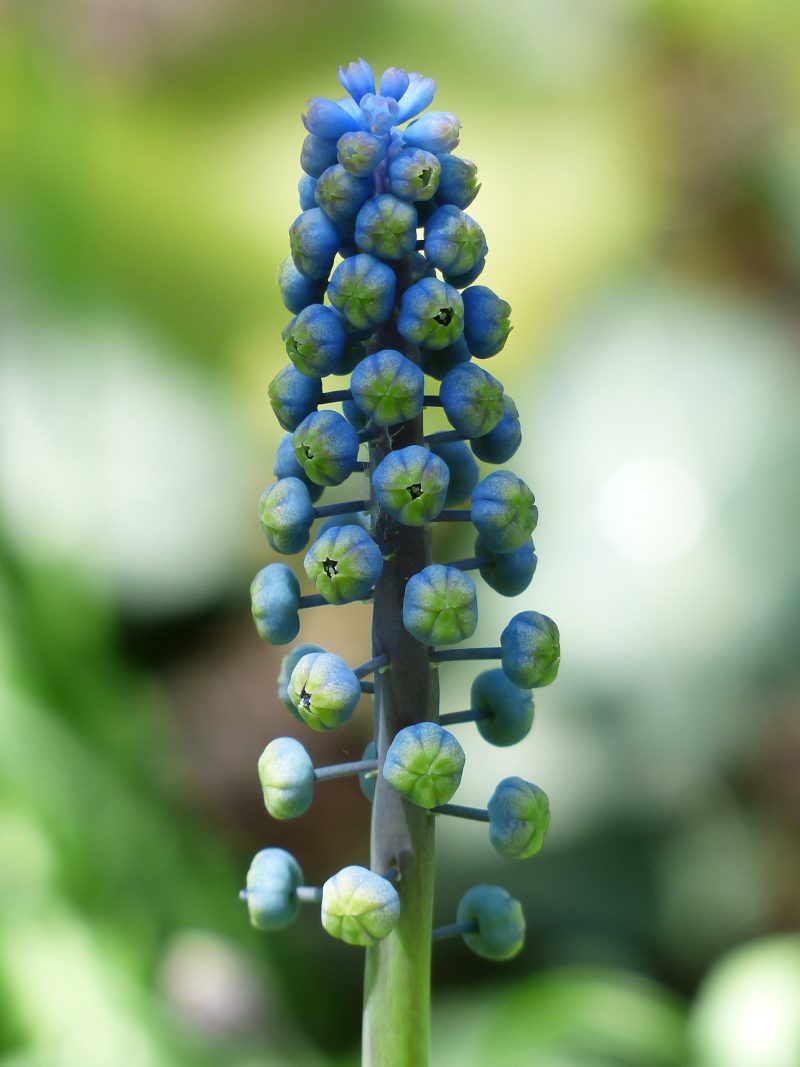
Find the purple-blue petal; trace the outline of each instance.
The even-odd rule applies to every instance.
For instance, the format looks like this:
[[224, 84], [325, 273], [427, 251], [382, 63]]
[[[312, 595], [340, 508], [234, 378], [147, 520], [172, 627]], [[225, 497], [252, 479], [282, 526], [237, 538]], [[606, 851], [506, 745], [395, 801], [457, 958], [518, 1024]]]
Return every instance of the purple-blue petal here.
[[337, 139], [348, 131], [358, 128], [359, 124], [356, 118], [343, 109], [340, 105], [326, 98], [314, 97], [309, 100], [307, 113], [303, 117], [303, 124], [308, 131], [317, 136]]
[[398, 122], [404, 122], [418, 114], [430, 105], [435, 95], [437, 86], [433, 79], [424, 77], [418, 73], [411, 73], [409, 77], [409, 84], [399, 101], [399, 107]]

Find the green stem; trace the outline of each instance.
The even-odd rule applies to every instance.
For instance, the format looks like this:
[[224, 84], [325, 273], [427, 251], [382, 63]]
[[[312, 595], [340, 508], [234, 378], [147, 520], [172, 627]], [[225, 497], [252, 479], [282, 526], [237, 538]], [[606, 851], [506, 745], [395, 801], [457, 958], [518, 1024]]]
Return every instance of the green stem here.
[[[366, 951], [362, 1055], [362, 1067], [427, 1067], [430, 1032], [430, 968], [434, 865], [434, 819], [424, 809], [408, 803], [378, 775], [372, 813], [371, 838], [371, 868], [379, 873], [394, 865], [400, 871], [396, 885], [401, 901], [401, 916], [394, 932]], [[409, 635], [402, 624], [403, 593], [408, 579], [431, 562], [431, 533], [425, 528], [406, 527], [394, 522], [373, 503], [378, 543], [391, 542], [394, 552], [386, 561], [375, 591], [373, 614], [373, 656], [388, 654], [391, 668], [375, 676], [374, 714], [379, 767], [383, 764], [388, 745], [399, 730], [416, 722], [438, 719], [438, 676], [429, 664], [428, 649]], [[391, 430], [391, 448], [424, 443], [422, 416]], [[420, 353], [396, 333], [395, 319], [379, 332], [376, 349], [392, 347], [418, 363]], [[370, 461], [372, 469], [390, 449], [388, 434], [370, 443]], [[409, 269], [406, 263], [398, 265], [397, 300], [409, 283]]]

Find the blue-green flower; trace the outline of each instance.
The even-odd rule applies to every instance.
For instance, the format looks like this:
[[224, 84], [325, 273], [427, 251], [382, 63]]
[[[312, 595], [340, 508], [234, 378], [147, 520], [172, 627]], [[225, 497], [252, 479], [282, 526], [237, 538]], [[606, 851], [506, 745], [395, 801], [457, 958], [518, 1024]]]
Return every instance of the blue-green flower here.
[[453, 734], [432, 722], [421, 722], [408, 727], [397, 733], [388, 749], [382, 770], [383, 776], [393, 788], [413, 803], [424, 808], [431, 808], [448, 802], [456, 792], [460, 783], [465, 762], [465, 755], [463, 749]]
[[293, 819], [304, 813], [309, 807], [313, 798], [314, 768], [310, 757], [301, 743], [290, 737], [281, 737], [273, 740], [267, 745], [258, 761], [258, 771], [266, 808], [273, 817], [282, 820]]
[[400, 901], [397, 892], [390, 881], [360, 866], [348, 866], [326, 881], [323, 886], [321, 914], [323, 928], [332, 936], [356, 946], [369, 946], [389, 935], [396, 925], [400, 914]]
[[493, 846], [501, 855], [515, 859], [529, 858], [540, 850], [549, 824], [549, 805], [547, 796], [539, 787], [518, 777], [508, 777], [499, 783], [487, 805], [490, 822], [490, 839]]
[[252, 925], [263, 930], [277, 930], [288, 926], [295, 918], [300, 906], [297, 890], [303, 883], [303, 875], [300, 867], [292, 855], [280, 848], [266, 848], [257, 853], [252, 862], [247, 875], [246, 899]]
[[478, 619], [477, 595], [475, 585], [469, 575], [459, 569], [439, 564], [431, 564], [411, 578], [406, 585], [403, 602], [403, 622], [407, 631], [418, 640], [429, 645], [447, 645], [456, 644], [472, 635], [475, 631]]
[[507, 960], [518, 954], [523, 947], [526, 925], [520, 902], [511, 897], [507, 891], [498, 886], [478, 885], [468, 890], [461, 899], [457, 912], [457, 923], [477, 924], [477, 930], [464, 935], [464, 941], [471, 950], [481, 957], [496, 961]]

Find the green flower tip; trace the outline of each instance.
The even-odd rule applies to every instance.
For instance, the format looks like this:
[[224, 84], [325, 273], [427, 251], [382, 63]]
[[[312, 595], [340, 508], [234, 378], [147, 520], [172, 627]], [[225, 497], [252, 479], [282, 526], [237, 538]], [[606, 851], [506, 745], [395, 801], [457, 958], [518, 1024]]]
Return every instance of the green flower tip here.
[[273, 817], [283, 820], [295, 818], [302, 814], [309, 808], [313, 796], [314, 774], [313, 764], [303, 745], [294, 738], [282, 737], [269, 742], [258, 761], [258, 771], [266, 808]]
[[513, 684], [521, 688], [536, 688], [551, 684], [557, 675], [560, 663], [560, 637], [557, 625], [551, 618], [534, 611], [525, 611], [514, 616], [501, 634], [500, 642], [502, 653], [501, 657], [502, 669]]
[[323, 926], [328, 933], [352, 945], [369, 946], [389, 935], [397, 923], [400, 912], [400, 899], [393, 885], [386, 879], [360, 866], [348, 866], [327, 880], [323, 886], [321, 916]]
[[490, 823], [490, 839], [493, 846], [501, 855], [514, 859], [525, 859], [535, 854], [541, 849], [549, 823], [549, 804], [547, 796], [539, 787], [518, 777], [509, 777], [499, 782], [487, 806]]
[[321, 732], [337, 728], [350, 718], [361, 696], [360, 683], [342, 658], [332, 653], [312, 653], [301, 658], [292, 671], [287, 693], [302, 720], [313, 729]]
[[388, 749], [383, 768], [383, 775], [390, 785], [414, 804], [428, 809], [447, 802], [452, 798], [460, 783], [465, 762], [465, 754], [457, 739], [448, 731], [431, 722], [423, 722], [408, 727], [398, 732]]
[[477, 930], [463, 935], [466, 945], [478, 955], [486, 959], [497, 961], [507, 960], [518, 954], [523, 947], [525, 934], [525, 920], [520, 902], [512, 897], [506, 890], [498, 886], [478, 885], [467, 891], [461, 899], [457, 912], [457, 922], [477, 924]]

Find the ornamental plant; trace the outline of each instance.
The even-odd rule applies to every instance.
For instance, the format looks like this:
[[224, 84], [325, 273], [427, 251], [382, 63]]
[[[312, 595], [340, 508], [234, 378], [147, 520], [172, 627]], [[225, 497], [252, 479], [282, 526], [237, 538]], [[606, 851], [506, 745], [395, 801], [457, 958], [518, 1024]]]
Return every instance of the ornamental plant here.
[[[257, 765], [266, 808], [274, 819], [292, 819], [312, 806], [316, 784], [333, 777], [356, 775], [372, 804], [371, 869], [346, 864], [320, 887], [306, 886], [299, 861], [281, 848], [264, 848], [253, 860], [242, 895], [254, 926], [275, 931], [295, 920], [304, 902], [318, 905], [326, 933], [366, 951], [362, 1062], [373, 1067], [424, 1067], [428, 1056], [431, 941], [460, 935], [468, 949], [489, 960], [506, 960], [521, 950], [526, 929], [521, 907], [501, 886], [467, 886], [455, 916], [433, 928], [434, 833], [439, 817], [452, 816], [488, 823], [488, 841], [504, 858], [523, 860], [540, 851], [550, 818], [547, 796], [537, 785], [516, 776], [501, 780], [482, 810], [453, 803], [466, 763], [457, 728], [473, 721], [486, 743], [506, 747], [522, 741], [534, 723], [533, 689], [553, 682], [560, 659], [558, 628], [535, 610], [514, 614], [494, 647], [465, 646], [477, 628], [479, 597], [474, 572], [495, 591], [510, 598], [526, 590], [538, 565], [532, 539], [539, 515], [531, 488], [504, 465], [481, 476], [478, 464], [506, 465], [523, 438], [517, 408], [496, 376], [479, 362], [498, 356], [510, 333], [509, 305], [481, 282], [488, 246], [480, 224], [466, 212], [479, 190], [476, 166], [455, 154], [461, 123], [448, 112], [427, 111], [436, 90], [432, 79], [391, 67], [377, 81], [368, 63], [360, 59], [339, 72], [343, 99], [312, 98], [302, 120], [307, 132], [301, 151], [300, 213], [289, 229], [290, 254], [277, 271], [282, 300], [292, 316], [282, 333], [289, 362], [269, 385], [269, 400], [285, 435], [258, 510], [268, 545], [281, 556], [304, 552], [303, 568], [316, 593], [303, 594], [296, 574], [284, 563], [271, 562], [256, 575], [251, 588], [253, 617], [260, 637], [277, 646], [295, 641], [303, 609], [370, 599], [373, 604], [372, 651], [356, 668], [318, 645], [300, 644], [285, 655], [278, 680], [278, 695], [290, 714], [314, 731], [335, 730], [351, 717], [364, 693], [374, 701], [374, 737], [361, 761], [316, 769], [301, 741], [283, 736], [269, 741]], [[455, 660], [498, 662], [475, 677], [469, 709], [439, 713], [439, 668]], [[456, 521], [473, 525], [474, 556], [432, 561], [432, 526]], [[325, 489], [350, 480], [361, 483], [354, 498], [343, 503], [321, 503]], [[426, 434], [425, 409], [440, 407], [452, 429]]]

